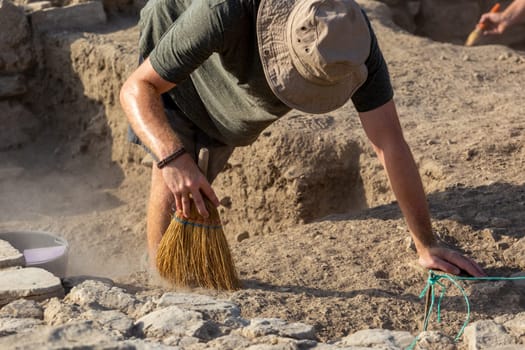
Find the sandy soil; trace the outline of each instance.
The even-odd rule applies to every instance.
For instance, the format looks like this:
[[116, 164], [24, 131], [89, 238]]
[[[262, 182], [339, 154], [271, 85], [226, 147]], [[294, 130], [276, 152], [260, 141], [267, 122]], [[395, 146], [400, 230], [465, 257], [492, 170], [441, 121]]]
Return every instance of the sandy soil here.
[[[215, 188], [227, 205], [221, 209], [225, 230], [245, 288], [235, 293], [225, 293], [241, 305], [244, 317], [278, 317], [315, 324], [323, 342], [366, 328], [384, 328], [419, 332], [425, 303], [418, 298], [428, 274], [418, 266], [415, 252], [409, 248], [407, 228], [389, 190], [386, 177], [365, 138], [351, 104], [329, 115], [309, 116], [292, 113], [268, 129], [254, 145], [237, 150], [225, 172], [218, 177]], [[491, 276], [507, 276], [524, 270], [525, 190], [523, 179], [525, 133], [523, 79], [525, 72], [525, 53], [496, 45], [468, 48], [413, 36], [393, 24], [383, 4], [363, 0], [375, 28], [392, 76], [401, 122], [420, 169], [429, 200], [435, 230], [443, 240], [463, 250], [482, 264]], [[150, 287], [144, 265], [145, 241], [145, 212], [149, 183], [149, 167], [139, 163], [144, 153], [127, 145], [124, 136], [126, 122], [115, 101], [115, 91], [134, 65], [136, 27], [118, 22], [117, 28], [96, 34], [54, 39], [57, 43], [70, 41], [77, 56], [72, 64], [73, 80], [62, 84], [70, 87], [82, 82], [80, 91], [63, 90], [55, 83], [63, 63], [57, 62], [49, 70], [50, 77], [41, 106], [49, 125], [34, 142], [20, 149], [0, 153], [0, 230], [39, 230], [53, 232], [65, 237], [71, 245], [69, 275], [106, 276], [134, 288]], [[488, 319], [525, 310], [525, 291], [508, 282], [464, 282], [473, 310], [472, 319]], [[455, 335], [465, 318], [464, 298], [451, 287], [444, 302], [444, 318], [441, 324], [432, 322], [429, 328]], [[107, 56], [96, 56], [96, 49], [120, 52], [109, 65]], [[247, 230], [249, 238], [238, 243], [235, 236]], [[124, 68], [107, 68], [113, 64]]]

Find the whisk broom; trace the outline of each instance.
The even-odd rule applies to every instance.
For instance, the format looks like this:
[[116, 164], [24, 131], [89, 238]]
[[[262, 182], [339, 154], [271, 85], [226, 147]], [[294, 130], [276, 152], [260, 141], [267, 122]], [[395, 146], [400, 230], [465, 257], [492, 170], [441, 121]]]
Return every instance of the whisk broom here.
[[[217, 208], [204, 196], [205, 203], [209, 214], [208, 218], [201, 217], [192, 201], [190, 218], [185, 218], [181, 212], [176, 212], [159, 245], [156, 263], [160, 276], [177, 286], [186, 287], [196, 286], [213, 289], [224, 290], [235, 290], [241, 287], [226, 237], [225, 237]], [[208, 156], [208, 149], [204, 148], [199, 151], [199, 167], [205, 176], [207, 175]]]

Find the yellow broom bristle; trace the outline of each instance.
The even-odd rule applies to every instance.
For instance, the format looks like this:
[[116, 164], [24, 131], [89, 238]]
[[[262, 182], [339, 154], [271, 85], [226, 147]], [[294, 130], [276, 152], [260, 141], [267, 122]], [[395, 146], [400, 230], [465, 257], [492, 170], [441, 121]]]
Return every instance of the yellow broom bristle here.
[[482, 35], [481, 29], [477, 28], [471, 32], [467, 38], [466, 43], [465, 41], [465, 46], [474, 46], [479, 40]]
[[226, 237], [225, 237], [217, 208], [207, 200], [205, 200], [209, 214], [209, 218], [204, 218], [199, 215], [193, 204], [190, 217], [185, 219], [181, 213], [176, 213], [161, 241], [157, 253], [157, 268], [161, 276], [176, 286], [191, 287], [196, 286], [224, 290], [235, 290], [241, 287]]

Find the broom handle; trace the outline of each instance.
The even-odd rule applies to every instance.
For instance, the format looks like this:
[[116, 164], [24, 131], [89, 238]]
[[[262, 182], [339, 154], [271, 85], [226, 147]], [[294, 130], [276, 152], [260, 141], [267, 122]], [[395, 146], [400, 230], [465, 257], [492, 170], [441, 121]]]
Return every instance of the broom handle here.
[[198, 159], [198, 165], [201, 171], [204, 175], [206, 178], [207, 176], [208, 170], [209, 150], [205, 147], [204, 147], [199, 150]]

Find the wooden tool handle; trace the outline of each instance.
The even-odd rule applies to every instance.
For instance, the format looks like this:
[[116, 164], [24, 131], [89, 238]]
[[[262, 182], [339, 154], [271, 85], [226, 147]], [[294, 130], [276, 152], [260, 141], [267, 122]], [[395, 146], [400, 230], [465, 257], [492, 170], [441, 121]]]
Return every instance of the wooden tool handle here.
[[499, 4], [501, 3], [497, 3], [491, 8], [490, 12], [493, 13], [495, 13], [499, 11], [501, 5]]
[[209, 150], [204, 147], [199, 150], [198, 159], [198, 165], [201, 171], [204, 175], [207, 178], [208, 168], [209, 154]]

